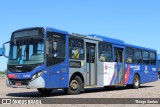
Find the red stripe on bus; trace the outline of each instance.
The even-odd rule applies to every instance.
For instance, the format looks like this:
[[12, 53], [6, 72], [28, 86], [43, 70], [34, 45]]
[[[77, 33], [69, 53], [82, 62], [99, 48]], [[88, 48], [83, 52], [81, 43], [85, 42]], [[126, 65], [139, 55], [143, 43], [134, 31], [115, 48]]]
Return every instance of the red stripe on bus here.
[[129, 77], [130, 71], [130, 66], [128, 66], [127, 69], [125, 76], [125, 85], [127, 82]]

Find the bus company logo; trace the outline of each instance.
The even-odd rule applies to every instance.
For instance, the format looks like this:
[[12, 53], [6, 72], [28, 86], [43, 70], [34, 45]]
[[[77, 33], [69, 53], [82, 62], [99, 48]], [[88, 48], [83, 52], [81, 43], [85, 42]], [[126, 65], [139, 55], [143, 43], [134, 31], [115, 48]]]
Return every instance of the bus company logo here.
[[131, 66], [129, 67], [135, 70], [133, 71], [139, 71], [140, 70], [140, 66]]
[[113, 70], [115, 68], [111, 65], [107, 65], [106, 63], [105, 68], [105, 70], [109, 70], [107, 69]]
[[27, 75], [23, 75], [23, 78], [30, 78], [32, 76], [28, 74]]

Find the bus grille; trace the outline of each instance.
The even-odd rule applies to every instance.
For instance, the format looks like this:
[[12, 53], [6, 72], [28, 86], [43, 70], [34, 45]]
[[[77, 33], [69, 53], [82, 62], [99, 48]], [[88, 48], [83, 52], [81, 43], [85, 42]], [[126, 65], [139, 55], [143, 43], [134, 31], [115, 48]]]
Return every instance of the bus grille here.
[[12, 86], [13, 85], [17, 85], [14, 83], [18, 82], [21, 82], [21, 85], [28, 85], [31, 80], [29, 79], [9, 79], [9, 80]]

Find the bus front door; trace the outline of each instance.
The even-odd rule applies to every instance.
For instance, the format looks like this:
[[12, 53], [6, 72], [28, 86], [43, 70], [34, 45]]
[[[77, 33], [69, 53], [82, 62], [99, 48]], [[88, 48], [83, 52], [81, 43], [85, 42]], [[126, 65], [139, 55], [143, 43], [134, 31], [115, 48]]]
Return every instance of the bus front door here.
[[86, 43], [86, 57], [87, 67], [86, 65], [87, 69], [86, 80], [87, 80], [86, 85], [96, 85], [97, 78], [96, 75], [96, 58], [95, 60], [96, 54], [96, 44], [90, 43]]

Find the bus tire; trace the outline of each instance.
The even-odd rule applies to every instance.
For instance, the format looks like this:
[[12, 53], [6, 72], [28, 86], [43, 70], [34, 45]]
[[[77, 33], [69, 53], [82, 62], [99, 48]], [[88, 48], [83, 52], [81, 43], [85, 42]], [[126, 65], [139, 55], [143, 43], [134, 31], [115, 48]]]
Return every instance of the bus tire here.
[[73, 76], [75, 77], [71, 78], [69, 86], [69, 88], [64, 89], [64, 90], [67, 94], [72, 95], [78, 94], [82, 91], [83, 87], [82, 79], [78, 76]]
[[49, 89], [41, 88], [36, 89], [41, 93], [41, 94], [46, 95], [50, 94], [53, 90], [54, 89]]
[[134, 89], [138, 89], [140, 86], [140, 79], [138, 75], [136, 73], [133, 78], [132, 88]]

